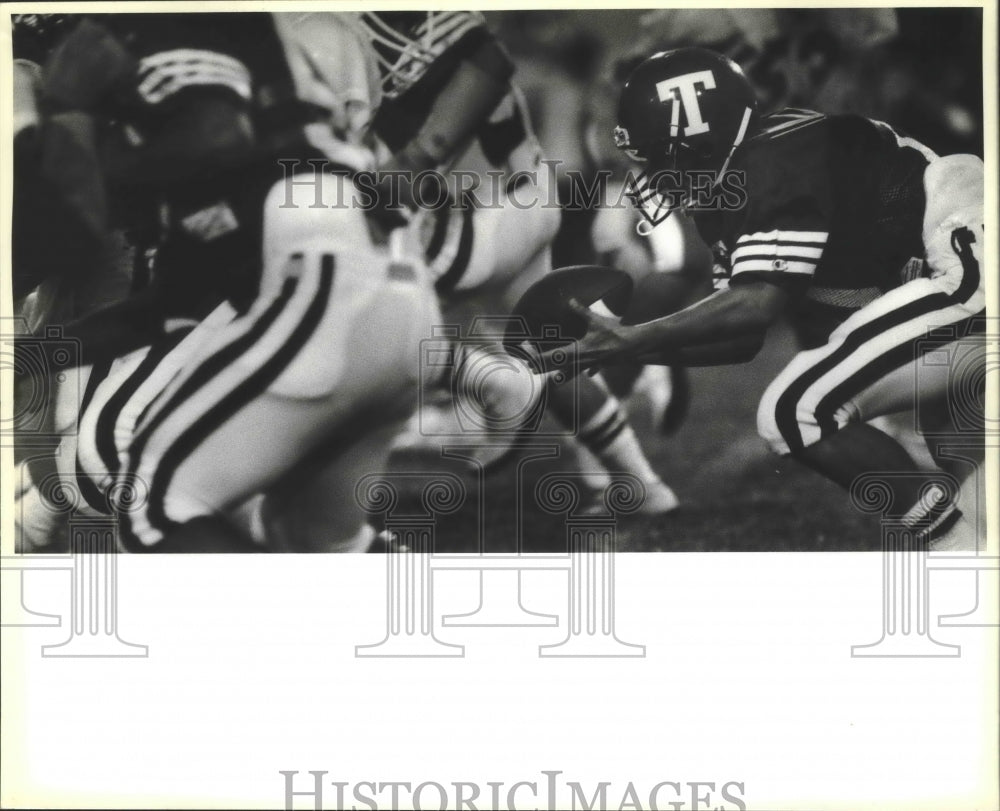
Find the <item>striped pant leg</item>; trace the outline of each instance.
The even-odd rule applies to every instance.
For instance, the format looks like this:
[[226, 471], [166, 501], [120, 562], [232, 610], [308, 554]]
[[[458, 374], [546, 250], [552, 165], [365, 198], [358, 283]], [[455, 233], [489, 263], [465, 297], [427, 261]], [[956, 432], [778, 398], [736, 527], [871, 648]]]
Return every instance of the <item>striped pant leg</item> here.
[[[110, 492], [119, 466], [119, 449], [115, 437], [115, 419], [123, 407], [133, 407], [136, 393], [152, 379], [156, 391], [162, 390], [164, 381], [156, 382], [154, 370], [159, 370], [161, 359], [182, 336], [169, 337], [161, 347], [145, 347], [123, 356], [78, 369], [69, 383], [58, 385], [54, 393], [54, 405], [61, 437], [59, 446], [49, 465], [35, 467], [30, 478], [36, 495], [24, 505], [36, 513], [24, 516], [26, 524], [37, 528], [47, 526], [54, 528], [72, 514], [91, 515], [110, 515], [116, 511], [115, 494]], [[35, 531], [35, 543], [45, 533]]]
[[[202, 494], [192, 490], [186, 494], [183, 505], [171, 492], [177, 469], [195, 449], [272, 383], [283, 369], [288, 354], [296, 352], [325, 309], [332, 282], [332, 269], [324, 286], [315, 273], [307, 277], [311, 284], [290, 277], [273, 297], [256, 302], [249, 312], [211, 333], [178, 375], [142, 416], [124, 457], [119, 479], [130, 479], [147, 497], [123, 518], [123, 543], [129, 551], [144, 551], [155, 545], [169, 528], [188, 519], [217, 512], [211, 488]], [[254, 439], [271, 425], [262, 425], [245, 437], [245, 446], [229, 448], [221, 463], [229, 465], [231, 479], [247, 476], [255, 465]], [[175, 501], [174, 510], [167, 509], [170, 500]]]
[[[217, 329], [233, 318], [234, 312], [229, 305], [222, 305], [194, 329], [182, 329], [169, 333], [154, 345], [137, 350], [116, 359], [105, 368], [96, 370], [102, 373], [95, 386], [95, 375], [91, 375], [84, 397], [86, 405], [80, 417], [75, 457], [77, 475], [86, 482], [84, 495], [96, 496], [100, 507], [114, 511], [120, 496], [130, 498], [143, 495], [141, 487], [133, 493], [133, 482], [120, 479], [122, 459], [134, 437], [136, 427], [141, 417], [182, 371], [200, 344], [213, 329]], [[115, 493], [109, 496], [109, 490], [116, 484]]]
[[433, 293], [423, 285], [372, 279], [372, 273], [338, 273], [335, 286], [333, 256], [325, 253], [321, 264], [288, 278], [274, 296], [257, 302], [250, 311], [219, 330], [145, 416], [128, 451], [127, 471], [148, 486], [148, 501], [129, 515], [123, 543], [130, 551], [150, 551], [175, 528], [198, 517], [220, 515], [258, 493], [266, 493], [310, 455], [334, 443], [337, 433], [347, 430], [351, 441], [381, 424], [384, 405], [415, 407], [420, 338], [430, 334]]
[[[758, 411], [758, 431], [776, 453], [793, 454], [836, 432], [850, 422], [915, 408], [919, 399], [945, 396], [952, 382], [948, 375], [928, 373], [921, 358], [950, 341], [965, 339], [981, 330], [986, 298], [980, 272], [981, 242], [974, 230], [962, 224], [950, 233], [950, 242], [957, 261], [957, 271], [914, 281], [897, 288], [858, 311], [831, 335], [827, 345], [798, 354], [766, 390]], [[946, 338], [930, 336], [931, 330], [942, 331]]]
[[19, 464], [15, 481], [15, 546], [22, 550], [40, 549], [52, 545], [62, 546], [67, 519], [74, 513], [92, 514], [102, 499], [101, 495], [79, 470], [78, 450], [81, 436], [81, 421], [95, 392], [110, 370], [110, 362], [98, 365], [78, 367], [57, 378], [46, 406], [53, 414], [52, 428], [60, 434], [57, 448], [30, 450]]
[[94, 366], [85, 389], [79, 421], [75, 447], [71, 456], [67, 453], [64, 464], [73, 466], [72, 474], [82, 496], [90, 508], [101, 513], [114, 512], [107, 495], [118, 465], [118, 453], [113, 444], [113, 432], [107, 424], [107, 415], [113, 411], [122, 396], [126, 396], [132, 381], [136, 379], [138, 370], [144, 367], [144, 360], [150, 355], [151, 347], [145, 347], [129, 354]]
[[[425, 252], [429, 268], [439, 294], [446, 297], [458, 292], [466, 293], [489, 284], [492, 289], [512, 284], [523, 290], [523, 277], [526, 272], [532, 279], [550, 269], [550, 246], [559, 228], [560, 218], [558, 207], [554, 205], [547, 169], [540, 168], [521, 177], [525, 182], [508, 191], [493, 187], [479, 190], [481, 194], [463, 196], [461, 204], [428, 211], [421, 216], [431, 218], [433, 224], [426, 239]], [[494, 182], [501, 177], [491, 174]], [[519, 294], [510, 300], [516, 302]]]

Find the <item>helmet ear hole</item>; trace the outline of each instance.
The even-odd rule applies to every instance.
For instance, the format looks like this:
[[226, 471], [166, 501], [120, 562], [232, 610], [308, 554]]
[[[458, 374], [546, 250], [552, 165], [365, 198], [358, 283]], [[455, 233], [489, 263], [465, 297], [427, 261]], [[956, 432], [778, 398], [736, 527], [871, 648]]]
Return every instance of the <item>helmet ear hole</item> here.
[[645, 148], [644, 153], [647, 161], [653, 170], [670, 169], [675, 168], [677, 152], [677, 144], [666, 141], [657, 141], [650, 144]]

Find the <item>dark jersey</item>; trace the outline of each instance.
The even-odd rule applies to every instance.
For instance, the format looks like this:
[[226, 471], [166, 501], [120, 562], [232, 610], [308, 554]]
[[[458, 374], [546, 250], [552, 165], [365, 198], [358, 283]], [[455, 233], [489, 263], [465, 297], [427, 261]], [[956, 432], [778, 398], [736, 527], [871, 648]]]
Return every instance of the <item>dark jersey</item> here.
[[303, 130], [306, 124], [328, 117], [330, 112], [312, 101], [302, 90], [300, 62], [303, 56], [282, 16], [265, 13], [222, 14], [147, 14], [115, 15], [102, 19], [122, 40], [139, 63], [134, 92], [115, 111], [121, 123], [130, 129], [133, 140], [140, 142], [154, 140], [171, 121], [184, 115], [195, 99], [222, 98], [245, 112], [252, 125], [256, 158], [281, 151], [291, 157], [320, 155]]
[[738, 148], [729, 167], [745, 187], [745, 203], [736, 210], [698, 214], [696, 218], [702, 237], [717, 253], [717, 269], [734, 285], [758, 279], [788, 286], [795, 296], [797, 313], [825, 334], [857, 309], [920, 272], [923, 253], [924, 170], [934, 153], [911, 139], [900, 137], [887, 125], [854, 115], [831, 116], [800, 110], [788, 110], [763, 118], [761, 131]]
[[310, 171], [309, 160], [317, 161], [329, 171], [346, 170], [332, 122], [336, 91], [323, 86], [323, 78], [296, 34], [296, 15], [243, 13], [235, 14], [150, 14], [114, 15], [100, 21], [111, 28], [138, 61], [134, 88], [111, 112], [117, 131], [109, 140], [127, 170], [115, 178], [128, 212], [155, 209], [160, 221], [159, 248], [153, 274], [167, 315], [200, 317], [226, 297], [239, 307], [253, 301], [260, 272], [263, 202], [271, 186], [293, 170]]

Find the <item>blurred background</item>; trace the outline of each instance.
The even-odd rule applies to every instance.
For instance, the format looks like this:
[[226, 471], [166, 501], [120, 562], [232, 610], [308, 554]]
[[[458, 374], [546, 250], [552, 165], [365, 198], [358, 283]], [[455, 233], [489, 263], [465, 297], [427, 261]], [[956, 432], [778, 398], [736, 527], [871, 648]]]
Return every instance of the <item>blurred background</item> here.
[[[611, 140], [618, 90], [633, 65], [656, 51], [695, 44], [721, 51], [739, 63], [758, 90], [764, 113], [782, 107], [804, 107], [827, 113], [855, 113], [884, 121], [942, 154], [966, 152], [982, 156], [982, 14], [980, 9], [942, 7], [895, 9], [701, 9], [490, 12], [486, 15], [519, 66], [516, 81], [528, 98], [535, 126], [547, 155], [560, 159], [561, 183], [567, 183], [566, 170], [579, 170], [585, 177], [600, 168], [613, 167], [618, 159]], [[588, 261], [584, 247], [591, 227], [586, 212], [567, 212], [562, 236], [556, 246], [556, 265]]]

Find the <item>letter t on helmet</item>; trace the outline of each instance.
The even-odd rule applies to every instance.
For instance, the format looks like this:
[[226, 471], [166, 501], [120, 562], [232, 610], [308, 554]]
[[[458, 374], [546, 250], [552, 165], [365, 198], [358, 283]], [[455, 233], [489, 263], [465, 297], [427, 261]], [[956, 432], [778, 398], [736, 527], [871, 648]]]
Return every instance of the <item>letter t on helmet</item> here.
[[629, 195], [648, 223], [645, 233], [668, 217], [673, 208], [653, 182], [657, 173], [709, 169], [720, 179], [736, 149], [755, 125], [757, 117], [757, 99], [752, 87], [736, 63], [722, 55], [702, 48], [683, 48], [655, 54], [644, 61], [630, 74], [621, 93], [618, 110], [618, 125], [614, 131], [615, 144], [633, 159], [647, 164], [647, 169], [630, 181]]

